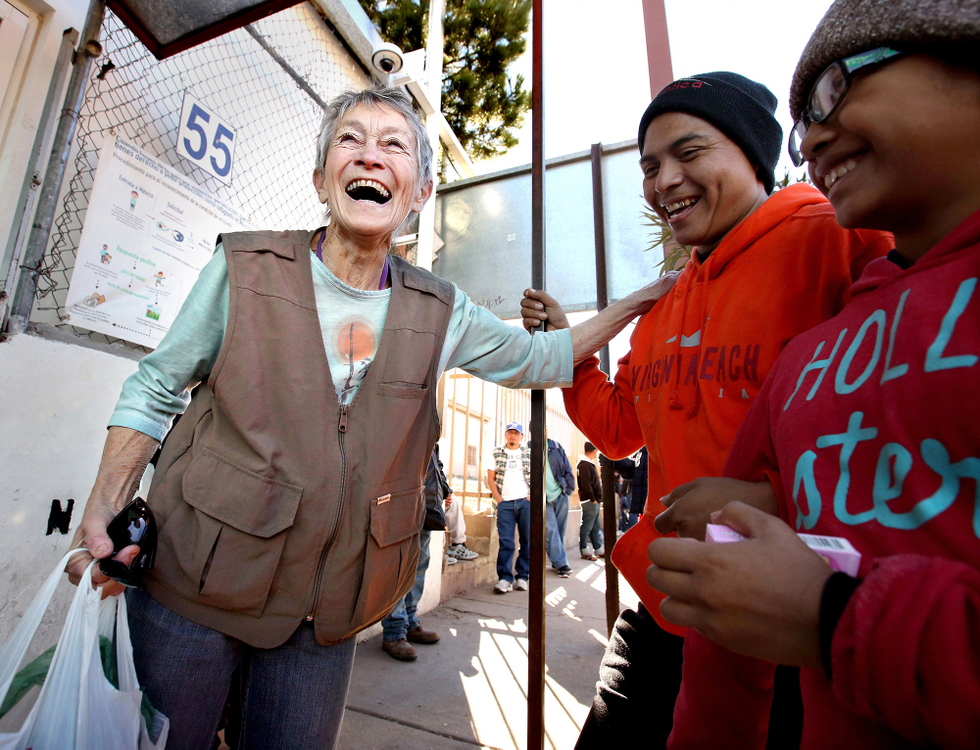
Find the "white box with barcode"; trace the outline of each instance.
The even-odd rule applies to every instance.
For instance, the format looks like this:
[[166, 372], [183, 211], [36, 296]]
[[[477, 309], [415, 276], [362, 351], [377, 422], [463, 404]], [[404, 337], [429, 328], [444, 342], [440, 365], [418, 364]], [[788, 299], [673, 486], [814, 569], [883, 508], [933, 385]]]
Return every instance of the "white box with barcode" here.
[[846, 538], [798, 533], [799, 538], [811, 549], [826, 559], [832, 569], [852, 576], [857, 577], [860, 565], [861, 555]]
[[[832, 570], [845, 573], [852, 576], [857, 577], [860, 565], [861, 555], [847, 539], [840, 537], [823, 536], [799, 533], [800, 539], [812, 550], [824, 558]], [[708, 524], [706, 528], [706, 541], [717, 543], [734, 542], [741, 541], [746, 538], [726, 525]]]

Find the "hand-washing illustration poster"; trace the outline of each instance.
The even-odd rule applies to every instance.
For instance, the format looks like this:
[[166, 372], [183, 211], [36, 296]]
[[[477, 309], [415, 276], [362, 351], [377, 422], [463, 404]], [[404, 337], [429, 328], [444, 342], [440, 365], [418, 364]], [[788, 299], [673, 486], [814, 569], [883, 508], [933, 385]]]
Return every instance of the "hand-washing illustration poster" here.
[[246, 218], [235, 208], [215, 198], [183, 175], [120, 137], [112, 136], [102, 148], [66, 303], [67, 323], [145, 346], [155, 347], [167, 331], [202, 268], [212, 256], [218, 233], [251, 228]]

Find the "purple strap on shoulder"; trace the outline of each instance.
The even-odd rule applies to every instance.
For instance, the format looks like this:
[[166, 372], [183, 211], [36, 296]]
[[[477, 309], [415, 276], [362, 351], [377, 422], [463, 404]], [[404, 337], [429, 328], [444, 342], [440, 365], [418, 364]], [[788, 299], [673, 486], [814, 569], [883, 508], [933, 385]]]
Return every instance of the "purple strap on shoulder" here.
[[322, 263], [322, 245], [326, 234], [325, 230], [321, 234], [321, 235], [317, 245], [316, 252], [318, 258]]
[[379, 287], [379, 290], [384, 290], [387, 281], [388, 271], [388, 258], [386, 254], [383, 270]]

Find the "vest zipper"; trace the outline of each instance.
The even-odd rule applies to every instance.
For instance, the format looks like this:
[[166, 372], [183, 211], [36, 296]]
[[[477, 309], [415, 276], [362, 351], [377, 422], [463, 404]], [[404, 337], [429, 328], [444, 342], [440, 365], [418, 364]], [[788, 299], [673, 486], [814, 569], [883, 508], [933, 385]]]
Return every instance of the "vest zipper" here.
[[342, 404], [340, 408], [340, 416], [338, 426], [340, 451], [341, 455], [341, 483], [337, 513], [335, 517], [334, 528], [330, 538], [323, 547], [318, 563], [315, 580], [313, 595], [306, 621], [313, 622], [315, 609], [318, 600], [321, 578], [326, 559], [327, 551], [331, 545], [336, 531], [337, 522], [342, 513], [346, 491], [346, 456], [344, 442], [344, 435], [347, 429], [350, 404]]

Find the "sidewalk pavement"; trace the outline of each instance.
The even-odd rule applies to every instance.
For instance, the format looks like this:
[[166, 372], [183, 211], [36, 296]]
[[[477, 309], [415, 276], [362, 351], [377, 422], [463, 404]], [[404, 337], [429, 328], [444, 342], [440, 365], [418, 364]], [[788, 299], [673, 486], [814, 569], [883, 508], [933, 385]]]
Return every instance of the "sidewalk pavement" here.
[[[390, 748], [446, 750], [453, 748], [489, 747], [504, 750], [526, 747], [528, 593], [515, 591], [499, 596], [486, 584], [451, 599], [422, 618], [424, 629], [437, 631], [442, 639], [434, 645], [415, 645], [419, 658], [413, 662], [398, 662], [382, 651], [380, 635], [358, 645], [339, 748], [346, 750], [386, 749]], [[572, 749], [590, 708], [606, 642], [604, 559], [594, 563], [580, 559], [577, 550], [570, 550], [569, 562], [574, 572], [569, 579], [560, 579], [549, 566], [545, 573], [546, 609], [545, 748]], [[638, 599], [620, 576], [620, 608], [635, 607]]]

